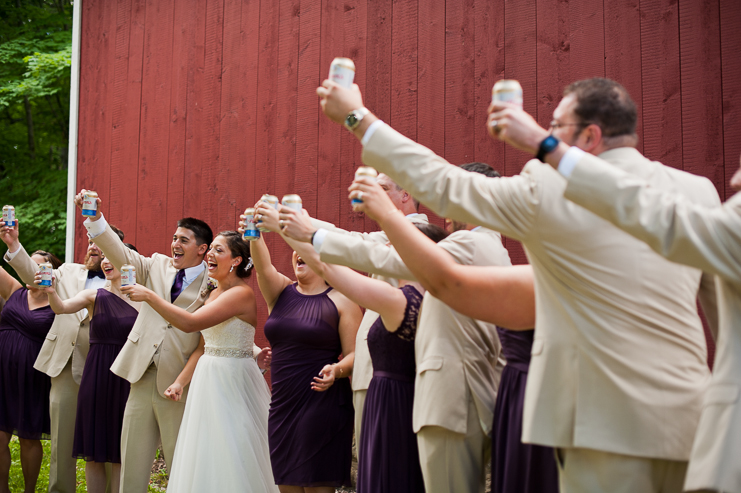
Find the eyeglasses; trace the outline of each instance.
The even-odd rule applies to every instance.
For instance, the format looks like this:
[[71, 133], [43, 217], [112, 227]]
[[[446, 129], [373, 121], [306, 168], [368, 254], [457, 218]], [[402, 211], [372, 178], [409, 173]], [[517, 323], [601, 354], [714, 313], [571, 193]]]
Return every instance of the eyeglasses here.
[[571, 126], [586, 126], [590, 124], [586, 122], [568, 123], [559, 123], [558, 121], [554, 120], [550, 122], [550, 126], [551, 130], [556, 130], [562, 127]]

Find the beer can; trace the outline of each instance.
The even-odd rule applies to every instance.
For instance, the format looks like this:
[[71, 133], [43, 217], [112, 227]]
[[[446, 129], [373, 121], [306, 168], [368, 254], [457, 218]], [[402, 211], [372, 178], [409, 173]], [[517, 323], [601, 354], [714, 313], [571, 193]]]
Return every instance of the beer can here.
[[[355, 180], [363, 177], [370, 178], [375, 182], [377, 178], [378, 173], [375, 169], [371, 167], [361, 166], [356, 170], [355, 175]], [[357, 198], [354, 198], [350, 200], [352, 205], [358, 205], [363, 203], [363, 201]]]
[[523, 92], [521, 86], [517, 80], [506, 80], [501, 80], [495, 83], [492, 90], [492, 102], [504, 102], [516, 104], [521, 108], [523, 107]]
[[244, 228], [243, 239], [250, 241], [258, 240], [260, 236], [260, 232], [257, 228], [254, 222], [254, 218], [255, 208], [247, 208], [244, 213], [245, 218], [244, 221]]
[[48, 263], [41, 263], [39, 266], [39, 270], [41, 277], [40, 286], [52, 286], [52, 273], [53, 271], [52, 264], [47, 262]]
[[85, 216], [94, 217], [97, 212], [97, 200], [98, 196], [97, 192], [87, 190], [83, 196], [82, 215]]
[[16, 224], [15, 208], [11, 205], [4, 205], [2, 215], [2, 220], [5, 226], [15, 226]]
[[354, 81], [355, 71], [355, 66], [353, 61], [349, 58], [335, 57], [330, 66], [329, 79], [341, 86], [348, 89], [352, 88], [352, 85]]
[[300, 196], [296, 194], [288, 194], [283, 196], [282, 201], [282, 205], [293, 209], [300, 213], [302, 210], [302, 201]]
[[121, 287], [127, 286], [136, 285], [136, 268], [132, 265], [126, 264], [121, 267], [120, 273], [121, 271]]
[[[280, 202], [277, 196], [272, 195], [268, 194], [264, 194], [261, 198], [261, 201], [271, 205], [274, 209], [278, 210]], [[263, 232], [268, 232], [270, 231], [260, 226], [261, 222], [258, 222], [257, 225], [258, 229]]]

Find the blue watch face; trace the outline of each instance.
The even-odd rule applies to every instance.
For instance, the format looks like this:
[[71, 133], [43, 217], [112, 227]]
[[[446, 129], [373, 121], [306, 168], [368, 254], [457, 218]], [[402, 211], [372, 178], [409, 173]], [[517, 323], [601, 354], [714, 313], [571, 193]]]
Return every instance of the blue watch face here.
[[550, 152], [555, 149], [558, 145], [560, 141], [558, 139], [551, 135], [549, 135], [543, 142], [541, 145], [543, 149], [544, 149], [546, 153]]

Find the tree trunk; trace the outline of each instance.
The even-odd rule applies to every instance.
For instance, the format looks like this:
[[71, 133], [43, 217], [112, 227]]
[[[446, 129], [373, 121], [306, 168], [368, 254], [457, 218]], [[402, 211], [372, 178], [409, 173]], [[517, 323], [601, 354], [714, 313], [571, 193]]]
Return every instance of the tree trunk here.
[[34, 133], [33, 120], [31, 110], [31, 106], [29, 101], [28, 96], [24, 96], [24, 103], [26, 115], [26, 119], [28, 134], [28, 138], [29, 154], [32, 160], [36, 159], [35, 146]]

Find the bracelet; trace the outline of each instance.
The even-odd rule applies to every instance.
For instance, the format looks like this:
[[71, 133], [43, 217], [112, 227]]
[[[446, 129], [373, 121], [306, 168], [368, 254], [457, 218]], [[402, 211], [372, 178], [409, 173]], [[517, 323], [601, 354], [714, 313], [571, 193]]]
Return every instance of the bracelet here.
[[316, 234], [318, 230], [318, 229], [314, 231], [311, 236], [310, 243], [313, 247], [313, 242]]
[[268, 369], [261, 369], [262, 376], [263, 375], [265, 375], [268, 371]]

